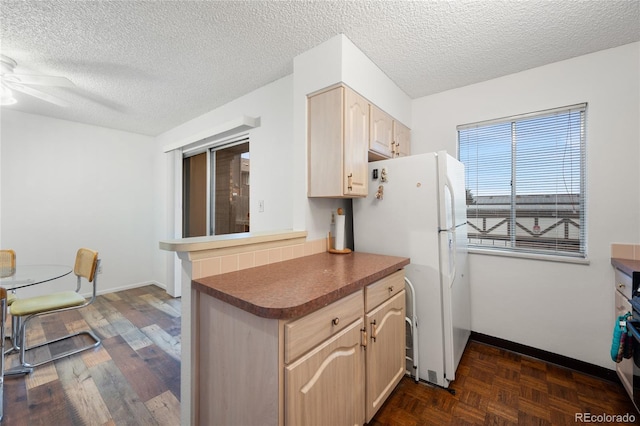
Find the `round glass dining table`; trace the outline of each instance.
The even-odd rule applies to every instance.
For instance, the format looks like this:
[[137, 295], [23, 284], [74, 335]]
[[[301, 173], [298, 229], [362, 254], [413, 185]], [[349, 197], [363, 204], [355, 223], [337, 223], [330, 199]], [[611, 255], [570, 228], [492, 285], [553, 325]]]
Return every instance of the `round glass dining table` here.
[[0, 286], [4, 287], [8, 290], [13, 290], [22, 288], [58, 279], [71, 273], [73, 268], [63, 265], [51, 265], [39, 264], [37, 265], [17, 265], [15, 272], [13, 275], [6, 277], [0, 278]]

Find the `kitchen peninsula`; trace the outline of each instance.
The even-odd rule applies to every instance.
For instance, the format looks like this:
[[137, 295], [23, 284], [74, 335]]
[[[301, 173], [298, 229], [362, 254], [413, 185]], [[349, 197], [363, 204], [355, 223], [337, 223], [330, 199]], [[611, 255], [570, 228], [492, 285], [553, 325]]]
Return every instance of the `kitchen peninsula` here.
[[[190, 361], [188, 377], [191, 403], [181, 407], [190, 411], [187, 417], [192, 424], [296, 424], [315, 419], [321, 423], [342, 424], [361, 424], [371, 418], [404, 374], [405, 349], [404, 268], [410, 261], [406, 258], [360, 253], [338, 255], [321, 252], [225, 273], [194, 278], [191, 283], [191, 294], [188, 318], [183, 316], [183, 321], [190, 321]], [[167, 243], [161, 243], [161, 248], [171, 250]], [[190, 253], [187, 257], [196, 258], [198, 254]]]

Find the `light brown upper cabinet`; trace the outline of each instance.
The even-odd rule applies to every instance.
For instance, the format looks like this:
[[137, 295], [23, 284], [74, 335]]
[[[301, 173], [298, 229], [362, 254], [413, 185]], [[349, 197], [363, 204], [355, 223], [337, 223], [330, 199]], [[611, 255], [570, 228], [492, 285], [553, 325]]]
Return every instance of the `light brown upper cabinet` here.
[[339, 84], [308, 96], [308, 182], [307, 197], [347, 198], [362, 197], [367, 195], [368, 187], [368, 162], [409, 155], [410, 151], [410, 130], [385, 112], [348, 87]]
[[394, 157], [400, 157], [409, 156], [410, 154], [411, 133], [410, 129], [399, 122], [394, 120], [393, 127], [393, 135], [394, 133], [393, 142], [393, 150]]
[[340, 86], [308, 96], [308, 197], [349, 198], [367, 196], [367, 155], [369, 139], [369, 102], [355, 92], [343, 86]]
[[369, 152], [369, 160], [378, 160], [393, 157], [394, 141], [393, 127], [394, 121], [392, 117], [374, 105], [370, 105], [370, 129]]

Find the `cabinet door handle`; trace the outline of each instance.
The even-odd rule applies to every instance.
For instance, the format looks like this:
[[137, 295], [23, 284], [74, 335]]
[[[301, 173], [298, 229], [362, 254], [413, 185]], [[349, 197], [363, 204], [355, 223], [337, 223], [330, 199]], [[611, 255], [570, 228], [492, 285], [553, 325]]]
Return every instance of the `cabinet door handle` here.
[[367, 347], [368, 338], [367, 335], [366, 327], [360, 330], [361, 332], [361, 346], [365, 348]]
[[337, 326], [339, 323], [339, 318], [337, 317], [332, 320], [332, 324], [333, 326]]
[[348, 176], [348, 190], [351, 191], [352, 191], [352, 187], [353, 175], [351, 172]]
[[372, 330], [371, 335], [373, 342], [376, 342], [377, 334], [377, 329], [376, 320], [374, 320], [371, 322]]
[[621, 283], [618, 283], [617, 285], [619, 289], [621, 289], [625, 288], [625, 284]]

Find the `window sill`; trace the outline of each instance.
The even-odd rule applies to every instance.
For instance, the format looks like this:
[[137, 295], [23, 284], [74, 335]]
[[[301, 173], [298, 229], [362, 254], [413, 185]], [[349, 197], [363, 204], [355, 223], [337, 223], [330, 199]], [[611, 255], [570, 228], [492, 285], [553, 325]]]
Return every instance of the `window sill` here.
[[563, 256], [532, 253], [525, 253], [504, 251], [476, 248], [469, 248], [467, 253], [474, 254], [505, 257], [527, 259], [531, 260], [548, 261], [562, 263], [567, 263], [589, 265], [591, 261], [587, 258], [583, 258]]

